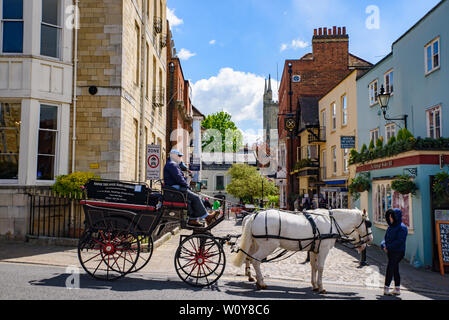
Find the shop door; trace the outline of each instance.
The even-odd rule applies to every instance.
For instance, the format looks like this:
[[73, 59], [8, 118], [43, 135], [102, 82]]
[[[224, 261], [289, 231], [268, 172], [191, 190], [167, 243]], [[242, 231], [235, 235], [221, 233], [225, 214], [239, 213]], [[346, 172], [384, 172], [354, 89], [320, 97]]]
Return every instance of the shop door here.
[[430, 183], [431, 205], [431, 216], [432, 222], [431, 220], [432, 232], [432, 241], [433, 265], [432, 267], [433, 271], [439, 272], [439, 263], [438, 248], [436, 240], [436, 222], [435, 211], [440, 210], [449, 211], [449, 199], [439, 200], [438, 201], [433, 191], [434, 176], [430, 176]]

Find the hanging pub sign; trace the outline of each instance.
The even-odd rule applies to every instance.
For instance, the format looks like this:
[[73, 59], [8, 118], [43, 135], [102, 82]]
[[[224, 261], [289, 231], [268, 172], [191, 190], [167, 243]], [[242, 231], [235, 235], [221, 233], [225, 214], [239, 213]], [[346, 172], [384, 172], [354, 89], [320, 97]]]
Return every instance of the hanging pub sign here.
[[285, 121], [285, 126], [286, 130], [290, 132], [294, 132], [296, 128], [296, 120], [293, 118], [286, 118]]

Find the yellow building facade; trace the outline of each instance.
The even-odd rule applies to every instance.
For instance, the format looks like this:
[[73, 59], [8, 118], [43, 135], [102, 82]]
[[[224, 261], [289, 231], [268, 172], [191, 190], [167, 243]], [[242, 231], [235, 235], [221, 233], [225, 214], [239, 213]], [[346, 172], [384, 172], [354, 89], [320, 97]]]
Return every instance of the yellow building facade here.
[[[321, 147], [320, 163], [322, 184], [320, 189], [321, 197], [326, 201], [327, 207], [336, 208], [351, 208], [351, 200], [348, 191], [348, 186], [355, 175], [354, 169], [349, 166], [350, 152], [352, 148], [357, 148], [357, 89], [356, 82], [358, 75], [363, 71], [355, 70], [350, 74], [328, 93], [319, 101], [319, 112], [320, 126], [325, 127], [326, 137], [326, 141]], [[342, 148], [342, 136], [348, 147], [353, 143], [352, 147]]]

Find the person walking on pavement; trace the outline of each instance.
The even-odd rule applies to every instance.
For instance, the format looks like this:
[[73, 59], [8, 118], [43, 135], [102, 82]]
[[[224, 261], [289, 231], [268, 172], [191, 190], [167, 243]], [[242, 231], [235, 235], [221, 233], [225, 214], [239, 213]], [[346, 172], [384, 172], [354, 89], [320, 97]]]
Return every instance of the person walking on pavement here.
[[189, 189], [190, 187], [181, 171], [180, 164], [182, 161], [183, 154], [177, 150], [171, 150], [169, 158], [164, 168], [164, 181], [166, 185], [186, 193], [187, 197], [190, 202], [189, 214], [189, 218], [188, 224], [195, 227], [203, 227], [199, 220], [204, 219], [208, 225], [212, 224], [216, 219], [219, 213], [216, 212], [209, 215], [200, 197]]
[[[399, 263], [404, 257], [406, 249], [406, 241], [408, 233], [408, 229], [402, 222], [402, 211], [399, 209], [389, 209], [386, 213], [386, 219], [389, 226], [386, 232], [384, 241], [381, 244], [381, 248], [388, 254], [388, 262], [385, 281], [384, 295], [400, 295], [400, 286], [401, 282], [399, 268]], [[390, 284], [394, 278], [395, 288], [393, 292], [390, 291]]]

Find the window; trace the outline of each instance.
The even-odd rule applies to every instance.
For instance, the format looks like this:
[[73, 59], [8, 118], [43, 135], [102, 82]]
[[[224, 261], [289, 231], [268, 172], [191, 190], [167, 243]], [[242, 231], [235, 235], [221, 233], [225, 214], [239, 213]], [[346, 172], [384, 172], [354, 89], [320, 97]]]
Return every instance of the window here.
[[341, 99], [342, 111], [342, 126], [346, 126], [348, 124], [347, 120], [348, 122], [347, 102], [347, 95], [343, 95]]
[[386, 93], [388, 93], [393, 94], [394, 90], [394, 74], [392, 70], [388, 72], [387, 72], [384, 77], [384, 85]]
[[60, 44], [61, 32], [62, 28], [61, 25], [60, 4], [60, 0], [42, 0], [42, 11], [41, 34], [41, 55], [53, 57], [58, 58], [60, 57]]
[[335, 176], [337, 173], [337, 153], [335, 145], [331, 150], [332, 150], [332, 174]]
[[342, 150], [343, 156], [343, 171], [345, 174], [349, 172], [349, 149], [344, 149]]
[[395, 208], [401, 209], [403, 216], [403, 222], [408, 228], [413, 228], [412, 217], [411, 213], [412, 203], [412, 199], [411, 195], [403, 195], [391, 189], [391, 181], [373, 181], [373, 194], [372, 192], [373, 200], [373, 214], [375, 223], [387, 226], [387, 223], [385, 218], [385, 214], [388, 209]]
[[434, 71], [440, 67], [440, 40], [439, 38], [434, 40], [425, 47], [426, 67], [426, 74], [430, 73]]
[[38, 150], [37, 176], [37, 180], [54, 180], [56, 163], [56, 156], [58, 133], [58, 107], [47, 105], [41, 105], [40, 110], [40, 123], [39, 127]]
[[388, 143], [392, 137], [396, 135], [396, 126], [393, 122], [393, 124], [389, 124], [385, 126], [386, 138], [386, 142]]
[[21, 114], [21, 104], [0, 103], [0, 179], [18, 179], [18, 166], [19, 160], [20, 138]]
[[221, 191], [225, 189], [224, 182], [224, 176], [216, 176], [216, 189], [217, 191]]
[[135, 22], [136, 50], [135, 72], [135, 84], [139, 86], [140, 74], [140, 32], [140, 28], [137, 22]]
[[23, 53], [23, 28], [24, 24], [23, 17], [23, 0], [3, 0], [3, 5], [2, 10], [3, 14], [2, 19], [3, 43], [2, 50], [5, 53]]
[[370, 106], [375, 105], [377, 102], [378, 83], [378, 81], [377, 80], [373, 82], [369, 85], [369, 90]]
[[208, 181], [207, 179], [203, 179], [202, 181], [201, 179], [201, 189], [207, 190], [208, 188]]
[[331, 126], [332, 130], [336, 130], [336, 125], [337, 121], [336, 118], [337, 112], [336, 108], [336, 103], [334, 103], [336, 102], [332, 103], [331, 108], [332, 118], [331, 122], [332, 120]]
[[322, 171], [322, 177], [320, 178], [325, 179], [327, 178], [327, 169], [326, 165], [327, 161], [326, 156], [326, 150], [323, 150], [322, 153], [322, 166], [323, 164]]
[[375, 130], [370, 131], [370, 142], [373, 141], [374, 145], [375, 145], [380, 136], [379, 133], [379, 129], [375, 129]]
[[428, 137], [437, 139], [441, 137], [441, 106], [438, 106], [427, 110], [427, 125]]
[[321, 112], [321, 126], [326, 127], [327, 123], [326, 122], [326, 111], [324, 110], [322, 111]]

